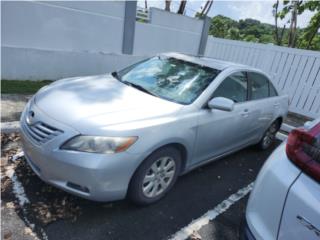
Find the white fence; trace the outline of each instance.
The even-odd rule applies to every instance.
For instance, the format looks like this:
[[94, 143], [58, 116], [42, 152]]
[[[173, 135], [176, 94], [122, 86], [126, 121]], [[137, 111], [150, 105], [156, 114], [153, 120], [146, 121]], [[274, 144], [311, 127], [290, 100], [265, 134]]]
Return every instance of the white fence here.
[[288, 94], [290, 99], [290, 111], [305, 115], [314, 118], [320, 116], [320, 52], [295, 49], [270, 45], [250, 43], [209, 37], [205, 54], [207, 56], [219, 59], [236, 62], [256, 67], [265, 71], [271, 78], [274, 84], [284, 93]]

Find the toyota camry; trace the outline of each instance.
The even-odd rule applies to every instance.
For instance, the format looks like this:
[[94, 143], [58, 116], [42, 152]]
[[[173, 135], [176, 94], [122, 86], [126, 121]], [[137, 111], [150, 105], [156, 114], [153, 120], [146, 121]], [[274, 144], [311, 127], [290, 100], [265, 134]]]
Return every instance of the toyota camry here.
[[21, 132], [24, 152], [27, 161], [33, 170], [42, 180], [77, 196], [98, 201], [112, 201], [127, 197], [137, 204], [150, 204], [162, 198], [173, 186], [179, 176], [193, 169], [250, 145], [255, 145], [262, 149], [266, 149], [271, 145], [288, 110], [288, 97], [280, 94], [268, 76], [259, 70], [251, 67], [204, 57], [198, 57], [175, 53], [167, 53], [149, 58], [118, 71], [103, 75], [63, 79], [43, 88], [29, 101], [21, 116]]

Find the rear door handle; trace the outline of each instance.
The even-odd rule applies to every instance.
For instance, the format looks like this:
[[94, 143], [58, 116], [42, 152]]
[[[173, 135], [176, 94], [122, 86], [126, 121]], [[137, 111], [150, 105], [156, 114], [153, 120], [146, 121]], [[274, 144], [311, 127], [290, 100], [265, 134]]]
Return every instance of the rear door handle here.
[[241, 116], [246, 117], [249, 115], [249, 110], [248, 109], [244, 109], [242, 113], [241, 112]]
[[274, 103], [274, 105], [273, 103], [274, 107], [278, 108], [280, 105], [279, 103]]

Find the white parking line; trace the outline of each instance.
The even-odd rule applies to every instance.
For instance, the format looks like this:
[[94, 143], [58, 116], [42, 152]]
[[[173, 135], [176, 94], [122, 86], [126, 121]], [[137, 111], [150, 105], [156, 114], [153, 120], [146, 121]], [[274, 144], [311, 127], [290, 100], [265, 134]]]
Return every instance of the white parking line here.
[[[23, 219], [26, 225], [33, 231], [34, 231], [35, 225], [35, 224], [30, 222], [27, 217], [27, 211], [25, 207], [26, 204], [30, 204], [30, 200], [28, 199], [23, 186], [21, 182], [19, 181], [14, 169], [13, 166], [7, 166], [6, 169], [5, 175], [11, 179], [12, 183], [12, 190], [15, 196], [18, 201], [19, 205], [22, 210], [23, 214]], [[12, 157], [11, 161], [15, 161], [24, 156], [24, 152], [20, 152], [18, 153]], [[49, 239], [48, 238], [45, 232], [42, 228], [39, 228], [39, 229], [41, 233], [41, 239], [45, 240]], [[33, 233], [33, 237], [34, 235], [36, 240], [38, 240], [39, 239], [34, 232]]]
[[23, 187], [21, 183], [18, 179], [12, 166], [10, 166], [6, 168], [6, 175], [11, 179], [12, 183], [13, 192], [15, 196], [18, 200], [20, 207], [24, 208], [23, 207], [25, 204], [30, 203], [30, 202], [26, 195]]
[[253, 182], [241, 189], [237, 192], [231, 195], [225, 200], [218, 204], [214, 209], [210, 210], [199, 218], [194, 220], [187, 226], [183, 228], [172, 236], [169, 240], [182, 240], [187, 239], [190, 235], [199, 230], [205, 225], [206, 225], [210, 222], [209, 221], [214, 219], [221, 214], [227, 210], [235, 203], [244, 197], [252, 190], [253, 186]]
[[284, 132], [290, 133], [292, 130], [296, 128], [296, 127], [290, 125], [285, 123], [283, 123], [281, 127], [281, 130], [286, 131]]
[[286, 134], [279, 132], [276, 134], [276, 137], [277, 139], [282, 141], [286, 140], [288, 136]]

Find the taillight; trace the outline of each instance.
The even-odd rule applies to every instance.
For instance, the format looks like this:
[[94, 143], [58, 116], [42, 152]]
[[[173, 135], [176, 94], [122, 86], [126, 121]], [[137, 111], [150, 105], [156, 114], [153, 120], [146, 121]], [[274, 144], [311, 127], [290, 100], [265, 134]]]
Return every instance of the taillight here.
[[300, 168], [304, 172], [316, 180], [320, 182], [320, 145], [317, 139], [320, 134], [320, 123], [319, 123], [308, 131], [301, 129], [295, 129], [289, 134], [286, 147], [286, 152], [289, 159]]

